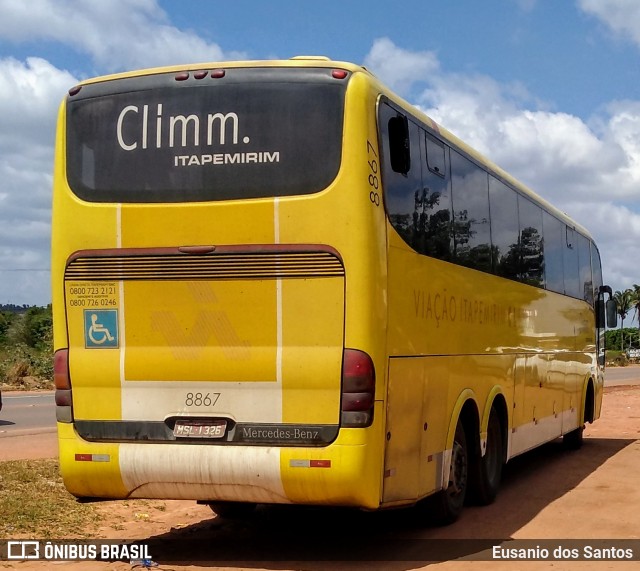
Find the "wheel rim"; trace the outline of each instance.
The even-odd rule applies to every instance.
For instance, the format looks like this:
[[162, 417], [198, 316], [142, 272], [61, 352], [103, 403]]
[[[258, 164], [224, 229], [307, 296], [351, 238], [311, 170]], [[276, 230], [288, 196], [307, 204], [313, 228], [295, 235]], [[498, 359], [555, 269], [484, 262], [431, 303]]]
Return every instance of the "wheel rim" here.
[[449, 485], [447, 491], [450, 496], [455, 497], [461, 494], [465, 491], [467, 483], [467, 458], [464, 447], [457, 441], [454, 441], [449, 478]]

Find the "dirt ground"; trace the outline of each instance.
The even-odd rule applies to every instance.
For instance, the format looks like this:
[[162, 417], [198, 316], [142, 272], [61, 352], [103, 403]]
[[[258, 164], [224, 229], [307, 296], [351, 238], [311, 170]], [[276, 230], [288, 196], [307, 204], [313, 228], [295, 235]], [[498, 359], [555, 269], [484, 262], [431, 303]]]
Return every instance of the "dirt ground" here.
[[[206, 507], [187, 501], [123, 502], [107, 502], [98, 506], [105, 520], [97, 535], [106, 539], [136, 540], [148, 544], [152, 556], [163, 562], [157, 569], [181, 571], [204, 569], [307, 569], [313, 571], [328, 569], [378, 569], [388, 571], [431, 569], [438, 571], [531, 570], [640, 570], [640, 405], [640, 386], [618, 386], [605, 389], [602, 418], [585, 430], [586, 442], [581, 450], [567, 453], [558, 440], [512, 461], [506, 467], [498, 500], [488, 507], [468, 507], [457, 524], [443, 528], [425, 527], [412, 510], [373, 513], [303, 508], [261, 507], [251, 520], [233, 523], [217, 517]], [[532, 545], [565, 546], [573, 539], [580, 539], [583, 546], [598, 540], [632, 539], [636, 561], [454, 561], [428, 563], [425, 549], [438, 545], [453, 547], [456, 556], [471, 556], [508, 540], [536, 540]], [[133, 568], [129, 562], [0, 562], [0, 569], [63, 569], [117, 571]], [[55, 457], [55, 441], [47, 435], [33, 435], [41, 440], [36, 456]], [[22, 442], [24, 457], [32, 457], [36, 447]], [[0, 459], [7, 459], [3, 448]]]

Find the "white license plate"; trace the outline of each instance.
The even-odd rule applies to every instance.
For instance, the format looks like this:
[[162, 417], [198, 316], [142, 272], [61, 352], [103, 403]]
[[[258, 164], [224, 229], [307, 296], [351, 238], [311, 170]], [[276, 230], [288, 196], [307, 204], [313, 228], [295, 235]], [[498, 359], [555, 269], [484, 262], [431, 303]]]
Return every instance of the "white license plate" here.
[[173, 433], [176, 438], [222, 438], [225, 434], [227, 421], [216, 421], [208, 422], [190, 421], [178, 420], [174, 426]]

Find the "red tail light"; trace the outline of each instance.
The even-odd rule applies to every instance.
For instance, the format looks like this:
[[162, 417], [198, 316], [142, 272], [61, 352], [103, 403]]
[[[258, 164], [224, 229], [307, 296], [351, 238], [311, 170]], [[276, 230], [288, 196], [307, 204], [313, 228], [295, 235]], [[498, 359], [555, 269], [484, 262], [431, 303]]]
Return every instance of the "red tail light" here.
[[366, 427], [371, 425], [373, 418], [373, 411], [375, 396], [375, 369], [372, 359], [367, 353], [352, 349], [345, 349], [343, 355], [341, 425], [345, 427]]
[[71, 381], [70, 381], [68, 361], [68, 349], [62, 349], [55, 352], [54, 357], [54, 378], [55, 390], [56, 416], [58, 421], [70, 423], [73, 419]]
[[69, 375], [68, 360], [68, 349], [62, 349], [55, 352], [54, 357], [54, 383], [56, 389], [70, 389], [71, 387]]

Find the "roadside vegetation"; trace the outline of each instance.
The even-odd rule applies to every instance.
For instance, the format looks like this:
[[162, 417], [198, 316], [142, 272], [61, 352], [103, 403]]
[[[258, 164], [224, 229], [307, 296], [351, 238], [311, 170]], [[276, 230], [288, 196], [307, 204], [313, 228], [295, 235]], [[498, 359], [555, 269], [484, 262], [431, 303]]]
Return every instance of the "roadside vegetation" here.
[[26, 390], [53, 388], [52, 324], [51, 305], [46, 307], [5, 305], [0, 307], [0, 388]]
[[91, 537], [97, 528], [101, 518], [94, 505], [80, 503], [66, 491], [59, 474], [58, 463], [56, 459], [16, 461], [0, 462], [0, 512], [3, 516], [0, 520], [0, 537], [7, 538], [31, 537], [48, 538], [73, 537]]
[[73, 497], [65, 488], [61, 478], [57, 459], [2, 461], [0, 465], [0, 537], [13, 539], [28, 538], [60, 539], [69, 538], [93, 538], [105, 536], [105, 524], [116, 532], [124, 529], [128, 525], [139, 526], [140, 522], [154, 522], [159, 514], [166, 510], [166, 502], [158, 500], [123, 500], [93, 503], [82, 502]]

